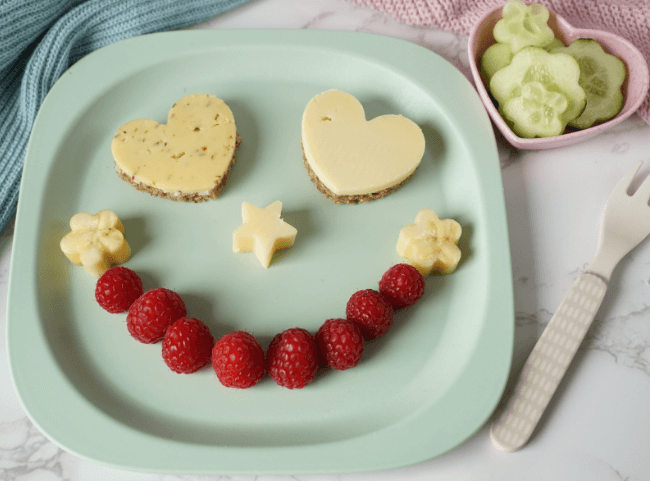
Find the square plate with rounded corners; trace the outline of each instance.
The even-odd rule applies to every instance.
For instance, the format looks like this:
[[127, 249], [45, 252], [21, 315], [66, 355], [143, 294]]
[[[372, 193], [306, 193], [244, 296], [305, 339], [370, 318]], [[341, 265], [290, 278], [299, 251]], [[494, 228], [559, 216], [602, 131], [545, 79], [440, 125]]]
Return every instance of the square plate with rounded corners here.
[[[502, 185], [494, 136], [487, 116], [473, 87], [457, 69], [425, 48], [383, 36], [332, 31], [216, 30], [152, 34], [112, 44], [78, 61], [54, 86], [39, 112], [28, 147], [15, 231], [8, 301], [8, 347], [13, 381], [28, 415], [46, 435], [69, 452], [112, 466], [148, 472], [251, 474], [375, 471], [416, 463], [441, 454], [463, 442], [483, 425], [497, 404], [509, 373], [514, 329], [511, 268]], [[94, 302], [94, 278], [67, 261], [58, 246], [73, 213], [113, 209], [123, 222], [134, 255], [125, 265], [141, 275], [146, 289], [162, 286], [177, 291], [186, 301], [189, 316], [203, 320], [217, 337], [236, 329], [247, 329], [266, 347], [274, 334], [295, 325], [315, 332], [325, 319], [344, 316], [346, 300], [356, 290], [375, 287], [384, 270], [401, 260], [394, 251], [398, 233], [424, 207], [458, 220], [465, 229], [460, 244], [464, 257], [454, 275], [428, 277], [426, 295], [417, 305], [396, 314], [390, 334], [368, 344], [360, 365], [345, 372], [323, 371], [304, 390], [283, 389], [268, 378], [247, 391], [223, 388], [209, 367], [190, 375], [175, 374], [161, 361], [160, 344], [142, 345], [128, 335], [124, 314], [107, 314]], [[309, 180], [301, 159], [300, 130], [303, 108], [313, 96], [334, 87], [351, 93], [363, 103], [368, 118], [387, 113], [403, 113], [421, 126], [428, 142], [422, 164], [408, 184], [386, 198], [358, 205], [337, 205], [324, 198]], [[139, 192], [115, 176], [109, 142], [120, 125], [135, 118], [152, 118], [165, 123], [170, 106], [184, 95], [198, 92], [216, 94], [232, 108], [242, 142], [229, 182], [216, 200], [198, 204], [172, 202]], [[264, 206], [276, 200], [283, 201], [283, 218], [299, 230], [294, 247], [277, 253], [269, 269], [262, 268], [254, 256], [232, 253], [232, 233], [241, 223], [241, 202]]]

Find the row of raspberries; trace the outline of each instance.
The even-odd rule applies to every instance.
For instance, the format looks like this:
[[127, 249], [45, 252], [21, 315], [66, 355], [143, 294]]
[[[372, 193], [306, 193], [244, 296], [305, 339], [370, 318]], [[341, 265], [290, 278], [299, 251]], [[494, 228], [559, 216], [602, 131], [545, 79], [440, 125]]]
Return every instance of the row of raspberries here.
[[363, 353], [365, 340], [375, 339], [386, 334], [393, 322], [393, 311], [414, 305], [424, 295], [425, 285], [423, 277], [415, 268], [407, 264], [396, 264], [386, 271], [379, 282], [378, 290], [368, 289], [357, 291], [349, 299], [346, 306], [346, 318], [327, 319], [315, 335], [302, 328], [290, 328], [276, 335], [268, 347], [266, 354], [257, 339], [246, 331], [236, 331], [225, 335], [216, 341], [205, 324], [199, 320], [187, 316], [186, 306], [180, 295], [168, 289], [158, 288], [143, 292], [142, 281], [134, 271], [124, 267], [115, 267], [105, 272], [97, 282], [95, 296], [98, 303], [109, 313], [127, 313], [127, 327], [131, 336], [143, 343], [150, 344], [162, 341], [162, 358], [169, 368], [178, 373], [193, 373], [211, 362], [218, 379], [224, 386], [243, 389], [255, 386], [267, 373], [278, 385], [291, 389], [302, 388], [313, 380], [319, 367], [330, 367], [336, 370], [346, 370], [357, 365]]

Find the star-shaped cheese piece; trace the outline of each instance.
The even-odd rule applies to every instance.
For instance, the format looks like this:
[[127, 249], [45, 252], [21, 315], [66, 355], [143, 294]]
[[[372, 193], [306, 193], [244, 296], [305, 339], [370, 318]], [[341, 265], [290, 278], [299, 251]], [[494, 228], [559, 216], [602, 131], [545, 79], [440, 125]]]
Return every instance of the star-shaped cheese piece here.
[[403, 228], [400, 232], [397, 245], [397, 252], [419, 271], [423, 276], [427, 276], [434, 270], [444, 274], [449, 274], [454, 272], [461, 257], [461, 252], [457, 245], [462, 231], [460, 224], [453, 219], [447, 219], [441, 220], [432, 209], [422, 209], [416, 214], [415, 223]]
[[82, 265], [87, 272], [96, 277], [100, 277], [105, 271], [128, 260], [131, 254], [131, 249], [124, 237], [124, 228], [116, 213], [110, 210], [103, 210], [94, 215], [84, 212], [75, 214], [70, 221], [71, 232], [64, 236], [60, 242], [60, 248], [69, 260], [75, 265]]
[[260, 208], [247, 202], [242, 202], [242, 217], [243, 225], [233, 233], [233, 252], [238, 253], [254, 252], [262, 265], [266, 268], [270, 265], [271, 259], [275, 251], [290, 247], [294, 244], [297, 231], [294, 227], [281, 220], [282, 201], [276, 201], [264, 208]]

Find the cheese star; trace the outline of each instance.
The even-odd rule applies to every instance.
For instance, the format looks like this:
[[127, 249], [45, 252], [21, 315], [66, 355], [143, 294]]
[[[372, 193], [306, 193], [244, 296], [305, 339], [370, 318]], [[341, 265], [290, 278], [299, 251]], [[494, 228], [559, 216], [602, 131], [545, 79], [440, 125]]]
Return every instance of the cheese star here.
[[242, 217], [243, 225], [233, 233], [233, 252], [238, 253], [254, 252], [262, 265], [267, 269], [270, 264], [272, 256], [277, 250], [291, 247], [294, 243], [297, 231], [294, 227], [286, 223], [280, 218], [282, 207], [282, 201], [276, 201], [264, 208], [260, 208], [247, 202], [242, 202]]

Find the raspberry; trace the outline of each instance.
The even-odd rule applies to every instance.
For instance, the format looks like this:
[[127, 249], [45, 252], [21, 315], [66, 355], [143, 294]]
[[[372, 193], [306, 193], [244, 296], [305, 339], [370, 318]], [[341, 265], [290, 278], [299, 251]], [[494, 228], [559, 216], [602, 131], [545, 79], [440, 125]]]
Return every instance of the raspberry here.
[[304, 329], [300, 328], [292, 328], [279, 333], [272, 339], [267, 352], [267, 369], [272, 379], [279, 385], [291, 389], [298, 389], [302, 388], [314, 379], [318, 366], [318, 350], [316, 341], [313, 335]]
[[347, 319], [358, 324], [366, 339], [374, 339], [384, 335], [393, 323], [393, 308], [389, 301], [381, 294], [377, 291], [370, 289], [356, 291], [348, 301], [346, 308], [346, 315]]
[[173, 291], [163, 288], [157, 288], [146, 292], [137, 299], [130, 307], [127, 316], [127, 327], [131, 335], [140, 342], [148, 344], [157, 342], [161, 340], [169, 326], [178, 319], [187, 315], [186, 308], [181, 297]]
[[124, 267], [113, 267], [105, 272], [97, 281], [95, 292], [95, 297], [100, 306], [110, 313], [119, 313], [126, 312], [134, 301], [143, 294], [143, 288], [141, 278], [133, 271]]
[[321, 326], [315, 336], [319, 347], [319, 352], [324, 363], [336, 370], [345, 370], [353, 367], [357, 365], [362, 355], [364, 348], [364, 342], [362, 332], [358, 325], [351, 321], [343, 319], [329, 319]]
[[384, 273], [379, 283], [379, 290], [391, 303], [394, 309], [398, 309], [410, 306], [416, 303], [423, 295], [425, 291], [425, 282], [423, 277], [416, 268], [408, 264], [403, 263], [392, 266]]
[[176, 373], [192, 373], [202, 368], [210, 362], [211, 354], [214, 343], [214, 339], [207, 326], [199, 320], [193, 318], [181, 317], [168, 328], [164, 336], [162, 344], [162, 357], [169, 368]]
[[264, 351], [255, 337], [244, 331], [236, 331], [223, 336], [217, 341], [212, 350], [212, 366], [221, 384], [225, 386], [242, 389], [252, 387], [262, 379], [265, 373], [265, 360]]

